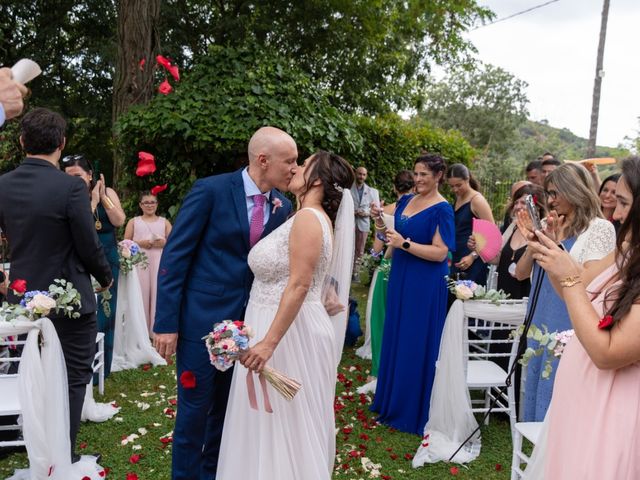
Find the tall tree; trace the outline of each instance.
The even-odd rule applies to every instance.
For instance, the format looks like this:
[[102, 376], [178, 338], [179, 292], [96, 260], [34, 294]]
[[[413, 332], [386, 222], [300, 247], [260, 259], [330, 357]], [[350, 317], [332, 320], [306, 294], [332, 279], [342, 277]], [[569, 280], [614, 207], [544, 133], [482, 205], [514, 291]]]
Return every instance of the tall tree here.
[[[154, 92], [153, 77], [156, 56], [159, 51], [160, 43], [158, 27], [160, 12], [160, 0], [120, 0], [118, 5], [117, 26], [117, 51], [113, 97], [112, 118], [114, 122], [132, 106], [137, 104], [149, 102]], [[120, 179], [121, 163], [115, 159], [114, 164], [114, 184]]]
[[517, 127], [526, 120], [527, 112], [526, 106], [528, 102], [525, 91], [527, 84], [501, 68], [487, 64], [470, 69], [460, 68], [452, 70], [442, 81], [432, 82], [427, 88], [422, 109], [419, 115], [433, 124], [445, 129], [456, 129], [462, 132], [473, 146], [488, 153], [504, 154], [517, 133]]

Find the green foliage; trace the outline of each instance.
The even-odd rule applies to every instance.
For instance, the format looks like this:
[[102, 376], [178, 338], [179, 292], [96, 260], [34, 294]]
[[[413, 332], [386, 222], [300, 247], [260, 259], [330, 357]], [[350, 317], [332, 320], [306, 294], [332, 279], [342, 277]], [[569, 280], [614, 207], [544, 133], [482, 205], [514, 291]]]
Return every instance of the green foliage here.
[[[325, 92], [316, 87], [312, 80], [283, 57], [272, 51], [249, 47], [227, 48], [212, 46], [208, 55], [190, 72], [185, 72], [174, 92], [167, 96], [159, 95], [146, 106], [136, 107], [120, 119], [117, 126], [121, 150], [128, 163], [124, 170], [126, 185], [129, 190], [144, 190], [155, 184], [169, 183], [170, 187], [163, 195], [164, 206], [171, 205], [169, 215], [175, 214], [178, 204], [196, 178], [234, 169], [246, 163], [246, 151], [248, 140], [258, 127], [270, 125], [282, 128], [296, 139], [301, 159], [319, 148], [339, 152], [347, 157], [362, 149], [362, 138], [351, 119], [330, 104]], [[151, 152], [156, 156], [158, 171], [150, 177], [139, 179], [133, 175], [139, 150]]]
[[504, 153], [515, 136], [517, 127], [526, 119], [527, 113], [526, 107], [528, 100], [525, 93], [526, 83], [501, 68], [487, 64], [479, 64], [472, 68], [455, 68], [441, 81], [431, 83], [427, 89], [423, 108], [419, 114], [441, 128], [459, 130], [474, 147], [484, 151], [499, 154]]
[[403, 169], [412, 170], [414, 162], [418, 155], [423, 152], [435, 153], [442, 155], [448, 164], [457, 163], [471, 164], [475, 151], [458, 131], [445, 131], [431, 126], [423, 120], [415, 119], [408, 121], [404, 120], [394, 113], [378, 117], [357, 117], [357, 128], [363, 139], [364, 148], [349, 159], [354, 166], [365, 165], [369, 171], [369, 177], [368, 182], [380, 190], [382, 197], [391, 202], [395, 201], [392, 182], [396, 173]]

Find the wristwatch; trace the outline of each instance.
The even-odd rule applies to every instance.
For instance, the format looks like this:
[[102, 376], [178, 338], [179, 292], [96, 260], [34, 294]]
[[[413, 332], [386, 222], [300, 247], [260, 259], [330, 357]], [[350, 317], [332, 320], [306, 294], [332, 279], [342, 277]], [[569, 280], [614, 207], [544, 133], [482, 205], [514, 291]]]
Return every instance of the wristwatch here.
[[402, 243], [402, 247], [404, 250], [408, 250], [410, 248], [411, 244], [409, 239], [407, 239]]
[[471, 256], [474, 260], [478, 258], [478, 253], [476, 251], [472, 251], [470, 254]]

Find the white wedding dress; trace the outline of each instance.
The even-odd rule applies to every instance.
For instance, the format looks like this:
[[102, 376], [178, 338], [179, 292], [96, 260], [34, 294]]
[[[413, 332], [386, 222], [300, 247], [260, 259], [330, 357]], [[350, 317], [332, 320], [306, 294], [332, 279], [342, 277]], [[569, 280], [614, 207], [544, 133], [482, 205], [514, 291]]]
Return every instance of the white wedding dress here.
[[[255, 377], [258, 410], [251, 409], [247, 389], [247, 369], [237, 362], [235, 368], [224, 426], [217, 476], [218, 480], [250, 479], [255, 480], [329, 480], [332, 474], [335, 452], [335, 421], [333, 408], [336, 372], [336, 348], [334, 327], [320, 299], [323, 281], [331, 260], [332, 244], [330, 225], [319, 211], [311, 209], [316, 215], [323, 229], [323, 247], [313, 278], [312, 284], [297, 316], [277, 347], [267, 365], [302, 383], [302, 387], [291, 402], [286, 400], [267, 383], [267, 387], [273, 413], [265, 412], [260, 384]], [[255, 276], [244, 321], [255, 330], [255, 336], [251, 341], [252, 346], [265, 336], [273, 320], [289, 277], [289, 237], [295, 215], [255, 245], [249, 254], [248, 263]]]

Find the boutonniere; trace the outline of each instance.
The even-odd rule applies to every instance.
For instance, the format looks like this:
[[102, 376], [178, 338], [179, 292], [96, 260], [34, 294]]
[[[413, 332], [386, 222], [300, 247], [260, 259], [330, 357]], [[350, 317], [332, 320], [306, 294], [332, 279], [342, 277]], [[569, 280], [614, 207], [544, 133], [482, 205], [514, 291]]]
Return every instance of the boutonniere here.
[[614, 321], [614, 319], [612, 315], [606, 315], [599, 321], [598, 325], [598, 329], [606, 329], [612, 325]]
[[282, 201], [278, 198], [274, 198], [272, 202], [273, 207], [271, 213], [274, 214], [278, 208], [282, 207]]

